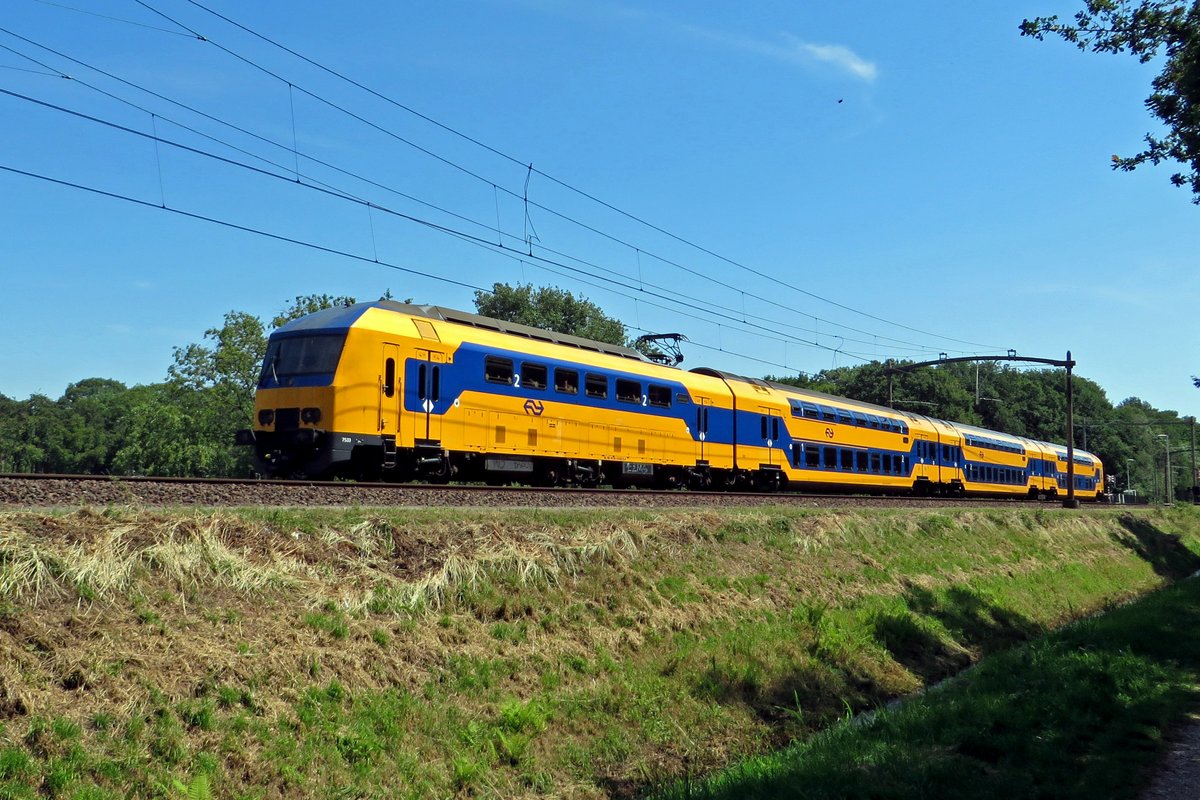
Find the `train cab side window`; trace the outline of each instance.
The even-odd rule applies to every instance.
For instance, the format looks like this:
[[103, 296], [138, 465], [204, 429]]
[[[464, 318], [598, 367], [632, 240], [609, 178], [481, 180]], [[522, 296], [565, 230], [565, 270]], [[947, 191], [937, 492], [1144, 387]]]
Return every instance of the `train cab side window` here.
[[389, 398], [394, 396], [395, 392], [395, 385], [396, 363], [394, 358], [387, 358], [385, 364], [385, 372], [383, 390], [384, 395]]
[[618, 401], [630, 403], [635, 403], [639, 402], [641, 394], [641, 385], [638, 381], [633, 381], [618, 378], [616, 381], [616, 397]]
[[667, 408], [671, 406], [672, 395], [671, 388], [659, 385], [649, 384], [647, 393], [649, 405], [662, 408]]
[[545, 389], [547, 385], [548, 371], [547, 367], [541, 364], [523, 363], [521, 373], [523, 386], [530, 389], [541, 390]]
[[554, 370], [555, 388], [556, 392], [571, 394], [578, 394], [579, 388], [579, 376], [576, 370], [559, 369]]
[[485, 378], [487, 382], [511, 385], [513, 380], [514, 372], [513, 360], [489, 356], [485, 358]]
[[602, 399], [606, 398], [608, 393], [608, 387], [607, 378], [602, 375], [591, 373], [587, 373], [585, 377], [585, 395], [592, 398]]

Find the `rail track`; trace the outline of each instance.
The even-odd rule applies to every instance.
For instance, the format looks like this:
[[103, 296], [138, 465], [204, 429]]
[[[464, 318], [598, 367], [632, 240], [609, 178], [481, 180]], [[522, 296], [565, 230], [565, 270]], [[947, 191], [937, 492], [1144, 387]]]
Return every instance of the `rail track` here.
[[68, 507], [90, 505], [201, 506], [325, 506], [478, 507], [670, 507], [731, 506], [894, 507], [979, 506], [1014, 507], [1039, 504], [1027, 500], [823, 494], [716, 492], [558, 488], [508, 486], [323, 482], [302, 480], [208, 479], [46, 474], [0, 475], [0, 507]]

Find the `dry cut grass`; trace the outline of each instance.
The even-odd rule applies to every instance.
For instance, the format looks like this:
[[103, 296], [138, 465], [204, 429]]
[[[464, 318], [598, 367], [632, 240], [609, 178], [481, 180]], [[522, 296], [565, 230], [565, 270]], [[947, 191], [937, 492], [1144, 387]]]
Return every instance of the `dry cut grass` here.
[[[1047, 512], [818, 512], [778, 509], [562, 512], [332, 511], [170, 511], [118, 508], [57, 514], [0, 513], [0, 795], [161, 796], [157, 788], [205, 774], [219, 797], [324, 797], [341, 788], [367, 796], [389, 786], [388, 796], [628, 796], [687, 772], [705, 771], [810, 733], [845, 714], [920, 687], [997, 650], [1191, 571], [1200, 519], [1179, 511], [1141, 516]], [[46, 784], [56, 764], [66, 772]]]

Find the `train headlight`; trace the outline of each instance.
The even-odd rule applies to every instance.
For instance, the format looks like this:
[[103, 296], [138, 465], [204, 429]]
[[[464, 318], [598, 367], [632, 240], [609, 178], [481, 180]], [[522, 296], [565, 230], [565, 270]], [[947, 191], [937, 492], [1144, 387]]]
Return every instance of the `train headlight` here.
[[321, 410], [318, 408], [304, 408], [301, 412], [301, 420], [306, 423], [315, 424], [319, 422], [321, 418]]
[[263, 409], [258, 412], [258, 420], [260, 424], [265, 426], [273, 424], [275, 415], [273, 409]]

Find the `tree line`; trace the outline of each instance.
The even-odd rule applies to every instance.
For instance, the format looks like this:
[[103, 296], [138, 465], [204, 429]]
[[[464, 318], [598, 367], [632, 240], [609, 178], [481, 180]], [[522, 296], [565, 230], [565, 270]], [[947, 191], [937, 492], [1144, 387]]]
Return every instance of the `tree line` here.
[[[176, 348], [163, 382], [129, 387], [113, 379], [93, 377], [71, 384], [57, 400], [39, 394], [22, 401], [0, 395], [0, 472], [213, 477], [246, 477], [254, 474], [250, 450], [233, 444], [235, 430], [252, 426], [255, 390], [269, 332], [300, 316], [328, 307], [355, 303], [351, 296], [309, 295], [296, 298], [268, 322], [240, 310], [226, 313], [221, 325], [205, 332], [203, 341]], [[1051, 442], [1065, 442], [1065, 379], [1061, 370], [1020, 370], [988, 361], [980, 364], [953, 364], [896, 375], [892, 403], [899, 409]], [[1190, 424], [1176, 412], [1160, 410], [1135, 397], [1113, 405], [1095, 382], [1076, 376], [1074, 385], [1076, 445], [1101, 456], [1108, 473], [1119, 475], [1119, 488], [1134, 487], [1144, 496], [1162, 486], [1166, 447], [1172, 450], [1174, 496], [1186, 499], [1192, 485]], [[557, 288], [496, 284], [491, 292], [475, 294], [475, 308], [479, 314], [631, 347], [625, 326], [589, 301]], [[810, 376], [766, 376], [790, 385], [882, 405], [888, 401], [884, 363], [826, 370]]]

